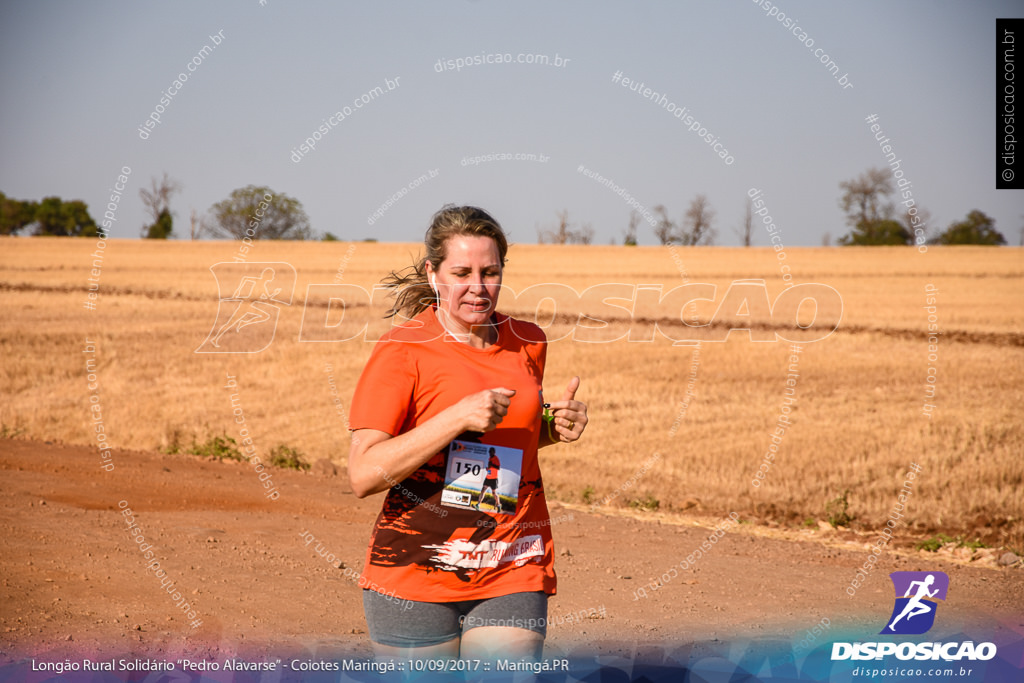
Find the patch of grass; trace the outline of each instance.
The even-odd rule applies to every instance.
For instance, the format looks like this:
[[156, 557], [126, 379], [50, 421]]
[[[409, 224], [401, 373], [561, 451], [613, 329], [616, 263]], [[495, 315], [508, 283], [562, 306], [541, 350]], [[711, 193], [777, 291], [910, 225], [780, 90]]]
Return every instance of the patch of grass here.
[[183, 444], [183, 436], [181, 428], [175, 428], [170, 434], [167, 439], [167, 445], [160, 449], [161, 452], [167, 454], [177, 454], [187, 452], [187, 448]]
[[303, 460], [299, 451], [283, 444], [280, 444], [271, 451], [270, 458], [270, 464], [275, 467], [295, 469], [302, 471], [309, 470], [311, 465]]
[[915, 545], [915, 549], [924, 550], [930, 552], [936, 552], [943, 546], [950, 543], [955, 543], [957, 547], [965, 547], [975, 549], [985, 548], [989, 547], [977, 538], [973, 541], [966, 541], [962, 535], [953, 537], [940, 533], [929, 539], [920, 542]]
[[660, 509], [660, 501], [650, 494], [647, 494], [643, 499], [631, 499], [629, 502], [629, 507], [644, 510], [648, 510], [652, 511]]
[[193, 443], [192, 451], [195, 455], [214, 457], [218, 459], [244, 460], [244, 457], [238, 448], [236, 442], [233, 438], [225, 436], [214, 436], [202, 444]]
[[594, 496], [595, 491], [592, 486], [588, 485], [583, 489], [581, 496], [583, 503], [587, 504], [591, 504], [595, 501]]
[[26, 430], [22, 428], [11, 427], [5, 424], [0, 425], [0, 438], [5, 439], [13, 439], [25, 433]]
[[953, 538], [940, 533], [929, 539], [920, 542], [915, 545], [915, 549], [931, 552], [936, 552], [944, 545], [954, 540]]
[[839, 496], [826, 503], [825, 511], [826, 519], [833, 528], [841, 526], [848, 527], [854, 518], [849, 513], [849, 504], [848, 500], [849, 490], [844, 490]]
[[813, 527], [817, 526], [816, 520], [812, 517], [807, 517], [803, 522], [803, 527]]
[[241, 461], [245, 460], [234, 439], [227, 436], [212, 436], [203, 444], [193, 439], [191, 446], [185, 446], [181, 441], [180, 432], [176, 430], [172, 435], [169, 445], [163, 451], [169, 454], [188, 454]]

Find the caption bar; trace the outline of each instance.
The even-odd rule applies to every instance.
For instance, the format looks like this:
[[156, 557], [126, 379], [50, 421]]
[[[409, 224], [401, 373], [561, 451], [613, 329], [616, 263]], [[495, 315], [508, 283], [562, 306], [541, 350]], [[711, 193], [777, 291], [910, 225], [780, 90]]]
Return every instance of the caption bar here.
[[1020, 159], [1017, 153], [1021, 141], [1017, 141], [1015, 95], [1016, 43], [1020, 41], [1024, 19], [998, 18], [996, 22], [996, 101], [995, 105], [996, 117], [996, 189], [1024, 189]]

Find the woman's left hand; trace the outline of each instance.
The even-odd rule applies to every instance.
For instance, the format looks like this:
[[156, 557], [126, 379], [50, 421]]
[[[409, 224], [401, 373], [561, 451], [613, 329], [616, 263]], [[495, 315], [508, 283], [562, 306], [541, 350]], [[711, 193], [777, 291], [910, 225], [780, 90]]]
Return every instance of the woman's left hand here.
[[550, 409], [554, 416], [553, 425], [559, 441], [569, 443], [579, 439], [588, 423], [587, 408], [586, 404], [574, 398], [580, 384], [580, 379], [577, 375], [571, 379], [560, 401], [550, 403]]

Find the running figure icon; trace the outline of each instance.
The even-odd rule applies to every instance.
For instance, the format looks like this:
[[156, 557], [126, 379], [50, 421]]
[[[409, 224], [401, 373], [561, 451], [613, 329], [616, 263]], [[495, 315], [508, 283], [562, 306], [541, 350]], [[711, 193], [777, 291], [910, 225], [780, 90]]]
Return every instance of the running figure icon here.
[[934, 597], [939, 591], [938, 587], [931, 591], [928, 588], [934, 584], [935, 579], [934, 575], [928, 574], [923, 581], [911, 581], [906, 594], [914, 593], [898, 616], [889, 624], [888, 629], [895, 632], [895, 624], [905, 617], [908, 621], [915, 616], [930, 613], [934, 608], [921, 599], [927, 597]]
[[228, 320], [220, 328], [217, 333], [211, 340], [213, 347], [219, 347], [221, 338], [224, 334], [232, 329], [239, 333], [246, 326], [265, 322], [271, 318], [271, 313], [266, 308], [274, 308], [266, 303], [273, 300], [282, 291], [279, 287], [270, 292], [269, 287], [275, 276], [274, 268], [266, 267], [259, 277], [251, 276], [243, 277], [235, 291], [227, 301], [238, 301], [238, 305]]
[[892, 610], [880, 634], [918, 635], [928, 632], [934, 625], [940, 603], [946, 600], [949, 589], [949, 575], [940, 571], [896, 571], [889, 574], [894, 590], [894, 601]]
[[217, 306], [215, 315], [205, 340], [195, 349], [194, 353], [248, 354], [261, 352], [273, 342], [282, 311], [291, 305], [296, 284], [296, 271], [292, 265], [284, 261], [239, 262], [222, 261], [209, 266], [217, 286]]

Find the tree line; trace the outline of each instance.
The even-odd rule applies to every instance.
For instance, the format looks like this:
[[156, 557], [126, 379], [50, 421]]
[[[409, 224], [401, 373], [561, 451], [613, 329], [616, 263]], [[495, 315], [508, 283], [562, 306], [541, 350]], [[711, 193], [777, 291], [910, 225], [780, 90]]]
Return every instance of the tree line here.
[[[903, 211], [897, 211], [897, 202], [892, 199], [897, 193], [890, 171], [884, 168], [872, 168], [853, 179], [840, 182], [841, 195], [839, 205], [851, 230], [836, 241], [841, 246], [887, 246], [923, 244], [958, 245], [1007, 245], [1006, 239], [995, 227], [995, 220], [978, 209], [971, 210], [963, 220], [953, 222], [942, 232], [935, 231], [930, 224], [930, 211], [917, 206], [911, 197], [899, 203]], [[697, 194], [679, 221], [672, 220], [663, 204], [652, 209], [657, 220], [651, 231], [661, 245], [701, 246], [714, 244], [717, 233], [713, 225], [716, 214], [705, 194]], [[537, 230], [540, 243], [575, 244], [590, 244], [593, 232], [588, 223], [578, 230], [572, 229], [567, 210], [558, 214], [558, 227], [554, 230]], [[743, 221], [733, 231], [744, 247], [752, 246], [755, 221], [752, 199], [747, 197]], [[637, 246], [641, 216], [633, 210], [623, 236], [623, 245]], [[826, 232], [822, 242], [827, 247], [831, 238]], [[1021, 243], [1024, 247], [1024, 227], [1021, 227]]]
[[930, 213], [925, 209], [916, 206], [912, 197], [906, 197], [898, 204], [904, 208], [897, 210], [897, 204], [892, 198], [897, 192], [891, 173], [885, 168], [871, 168], [856, 178], [839, 183], [843, 193], [839, 203], [852, 230], [838, 240], [840, 245], [858, 245], [862, 246], [928, 244], [957, 245], [967, 244], [984, 245], [1007, 245], [1006, 239], [995, 227], [995, 221], [980, 210], [971, 210], [963, 220], [951, 223], [944, 232], [937, 233], [929, 227]]
[[[232, 191], [228, 198], [216, 203], [201, 217], [192, 212], [189, 238], [255, 239], [308, 240], [317, 238], [311, 229], [309, 220], [299, 200], [261, 186], [250, 185]], [[0, 192], [0, 235], [17, 235], [23, 233], [39, 236], [71, 236], [92, 237], [101, 235], [83, 200], [64, 201], [58, 197], [48, 197], [40, 201], [13, 199]], [[140, 228], [140, 237], [148, 239], [167, 239], [177, 236], [171, 198], [183, 188], [165, 173], [162, 179], [152, 179], [150, 187], [138, 190], [149, 220]], [[334, 237], [328, 233], [322, 237], [329, 240]]]
[[[894, 202], [897, 189], [887, 168], [872, 168], [855, 178], [838, 183], [842, 192], [839, 202], [850, 230], [836, 241], [841, 246], [940, 244], [1007, 245], [1007, 240], [996, 228], [994, 219], [977, 209], [971, 210], [963, 220], [953, 222], [941, 233], [931, 227], [929, 212], [910, 201]], [[251, 185], [232, 191], [229, 197], [213, 205], [201, 218], [192, 212], [189, 236], [192, 240], [204, 237], [227, 239], [337, 240], [331, 233], [315, 234], [300, 201], [264, 186]], [[84, 201], [47, 197], [39, 201], [13, 199], [0, 192], [0, 235], [98, 236], [100, 232]], [[705, 194], [697, 194], [679, 219], [673, 219], [664, 205], [654, 206], [652, 233], [660, 245], [701, 246], [713, 245], [718, 234], [714, 225], [716, 213]], [[165, 239], [177, 236], [171, 200], [182, 187], [165, 173], [161, 179], [152, 178], [150, 187], [138, 191], [149, 220], [140, 228], [140, 238]], [[567, 209], [556, 214], [557, 221], [553, 227], [537, 228], [539, 244], [591, 244], [595, 233], [590, 223], [577, 225], [570, 221]], [[751, 199], [747, 198], [744, 219], [733, 231], [744, 247], [752, 244], [755, 220]], [[641, 216], [634, 210], [623, 233], [622, 245], [637, 246]], [[826, 233], [823, 243], [827, 245], [831, 238]], [[1024, 227], [1020, 231], [1024, 245]]]

